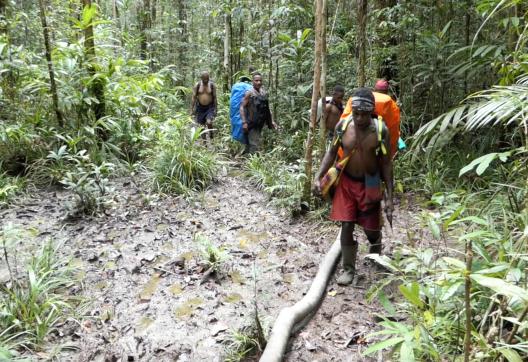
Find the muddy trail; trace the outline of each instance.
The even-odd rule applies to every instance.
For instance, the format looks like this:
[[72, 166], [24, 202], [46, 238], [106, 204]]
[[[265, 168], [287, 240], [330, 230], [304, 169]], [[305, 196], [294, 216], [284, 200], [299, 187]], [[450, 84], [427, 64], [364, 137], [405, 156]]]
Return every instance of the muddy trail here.
[[[264, 328], [270, 328], [281, 308], [294, 303], [307, 291], [323, 256], [336, 238], [338, 225], [327, 222], [290, 218], [285, 211], [269, 207], [269, 196], [253, 188], [242, 175], [239, 164], [225, 169], [212, 187], [190, 199], [146, 194], [145, 188], [127, 179], [114, 179], [115, 205], [103, 216], [73, 220], [65, 218], [65, 205], [73, 196], [64, 190], [41, 190], [30, 193], [16, 204], [0, 212], [1, 221], [33, 232], [19, 253], [30, 252], [49, 239], [61, 245], [60, 254], [72, 265], [77, 282], [69, 292], [86, 300], [81, 316], [64, 321], [48, 338], [43, 351], [28, 357], [33, 360], [88, 361], [223, 361], [227, 356], [229, 341], [234, 332], [254, 323], [255, 303]], [[374, 315], [382, 309], [378, 305], [365, 299], [366, 290], [382, 276], [363, 263], [368, 244], [362, 239], [358, 264], [360, 277], [357, 287], [340, 288], [332, 277], [322, 305], [311, 321], [291, 339], [286, 361], [352, 361], [377, 360], [361, 356], [366, 347], [365, 334], [375, 330]], [[384, 253], [390, 253], [394, 244], [407, 240], [406, 230], [419, 229], [414, 211], [396, 207], [394, 231], [386, 230]], [[217, 273], [211, 273], [207, 250], [220, 249], [220, 259], [216, 265]]]

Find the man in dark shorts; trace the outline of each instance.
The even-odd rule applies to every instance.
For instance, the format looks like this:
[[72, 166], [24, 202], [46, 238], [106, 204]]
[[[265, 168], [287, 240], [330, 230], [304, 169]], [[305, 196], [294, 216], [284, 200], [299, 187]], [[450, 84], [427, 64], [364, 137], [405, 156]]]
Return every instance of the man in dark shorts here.
[[195, 121], [202, 126], [206, 126], [208, 130], [208, 133], [212, 139], [213, 121], [216, 115], [217, 107], [216, 85], [210, 81], [209, 73], [205, 71], [201, 75], [201, 81], [196, 84], [193, 89], [191, 108], [191, 115], [195, 117]]
[[392, 174], [392, 162], [389, 151], [390, 143], [389, 133], [383, 122], [373, 117], [375, 102], [374, 96], [371, 90], [367, 88], [359, 88], [352, 97], [352, 120], [343, 119], [335, 127], [335, 141], [324, 157], [319, 171], [314, 182], [314, 188], [316, 192], [321, 193], [321, 180], [336, 159], [339, 147], [343, 147], [344, 157], [350, 157], [338, 181], [332, 201], [331, 220], [342, 222], [341, 235], [341, 241], [343, 268], [343, 274], [336, 280], [339, 285], [347, 285], [353, 283], [355, 272], [355, 265], [358, 248], [358, 242], [354, 238], [353, 232], [356, 224], [362, 226], [370, 243], [369, 253], [381, 253], [382, 246], [381, 221], [381, 201], [383, 197], [381, 186], [382, 179], [386, 187], [385, 211], [388, 219], [392, 220], [393, 205], [392, 196], [393, 183]]
[[242, 121], [243, 130], [247, 137], [246, 148], [244, 153], [254, 153], [260, 150], [262, 128], [266, 125], [271, 129], [276, 129], [277, 127], [272, 118], [267, 93], [262, 87], [262, 78], [261, 74], [257, 72], [253, 72], [252, 81], [252, 88], [247, 91], [240, 105], [240, 114]]

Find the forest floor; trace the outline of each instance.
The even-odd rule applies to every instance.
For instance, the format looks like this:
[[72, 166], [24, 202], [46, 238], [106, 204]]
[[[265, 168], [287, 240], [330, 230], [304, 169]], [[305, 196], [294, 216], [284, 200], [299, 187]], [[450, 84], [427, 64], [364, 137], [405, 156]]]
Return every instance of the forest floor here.
[[[0, 213], [3, 224], [10, 222], [23, 229], [35, 231], [18, 251], [18, 255], [31, 254], [37, 246], [50, 239], [59, 244], [61, 256], [71, 264], [78, 282], [69, 292], [82, 297], [85, 302], [81, 315], [63, 322], [48, 338], [42, 351], [29, 357], [36, 360], [86, 361], [223, 361], [227, 356], [229, 341], [234, 332], [254, 323], [255, 300], [263, 326], [270, 329], [280, 309], [298, 301], [308, 289], [322, 259], [334, 241], [338, 231], [338, 224], [306, 218], [293, 219], [283, 211], [270, 207], [268, 196], [252, 187], [242, 175], [241, 166], [235, 164], [225, 167], [212, 187], [190, 199], [179, 197], [149, 195], [142, 186], [128, 179], [113, 180], [116, 195], [114, 206], [103, 216], [73, 220], [65, 217], [65, 205], [73, 196], [66, 191], [57, 189], [37, 190]], [[358, 261], [360, 279], [356, 287], [339, 287], [334, 276], [329, 283], [325, 299], [314, 318], [292, 338], [286, 361], [362, 361], [375, 360], [361, 356], [367, 345], [364, 336], [375, 329], [375, 313], [382, 311], [379, 306], [366, 300], [367, 289], [383, 276], [363, 262], [368, 247], [361, 232], [357, 232], [362, 241]], [[408, 235], [421, 235], [417, 208], [403, 207], [398, 199], [393, 232], [386, 227], [384, 253], [389, 254], [395, 244], [406, 242]], [[222, 247], [226, 257], [218, 266], [218, 274], [207, 277], [203, 248]]]

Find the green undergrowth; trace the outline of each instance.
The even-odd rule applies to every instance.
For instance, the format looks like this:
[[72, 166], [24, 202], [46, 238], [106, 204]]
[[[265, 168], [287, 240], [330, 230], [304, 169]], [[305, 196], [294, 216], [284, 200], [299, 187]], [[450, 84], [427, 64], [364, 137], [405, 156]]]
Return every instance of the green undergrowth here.
[[152, 168], [153, 176], [152, 181], [155, 190], [165, 193], [171, 193], [188, 195], [194, 191], [202, 190], [210, 186], [216, 176], [219, 158], [216, 152], [205, 145], [201, 139], [201, 129], [193, 126], [187, 116], [183, 116], [169, 120], [160, 127], [157, 143], [152, 152]]
[[9, 273], [9, 281], [0, 286], [0, 341], [0, 360], [5, 360], [15, 359], [23, 350], [37, 351], [43, 346], [48, 335], [55, 330], [56, 325], [61, 321], [73, 315], [79, 304], [79, 299], [69, 294], [69, 289], [74, 283], [74, 278], [72, 272], [67, 263], [59, 253], [60, 246], [50, 241], [43, 244], [40, 250], [24, 262], [23, 256], [18, 254], [17, 249], [28, 240], [23, 232], [9, 225], [3, 228], [0, 235], [2, 250], [2, 261], [7, 266]]
[[249, 156], [245, 166], [246, 170], [246, 174], [252, 184], [268, 193], [271, 199], [270, 203], [275, 206], [286, 210], [293, 215], [299, 214], [301, 210], [301, 201], [305, 175], [299, 162], [293, 162], [289, 163], [283, 160], [281, 156], [281, 148], [276, 148], [269, 152], [257, 154]]
[[24, 188], [24, 180], [19, 177], [14, 177], [8, 176], [5, 172], [0, 174], [0, 209], [10, 204], [14, 199]]
[[[455, 192], [434, 194], [420, 218], [423, 227], [429, 231], [433, 239], [430, 247], [417, 247], [416, 235], [408, 235], [409, 239], [405, 246], [397, 247], [392, 259], [384, 256], [377, 259], [389, 269], [389, 276], [370, 290], [370, 298], [375, 298], [386, 308], [379, 326], [383, 329], [371, 336], [382, 336], [387, 338], [369, 347], [365, 353], [370, 354], [382, 349], [389, 349], [392, 356], [408, 361], [441, 361], [453, 358], [457, 360], [463, 358], [466, 318], [465, 297], [467, 277], [471, 283], [469, 301], [471, 308], [471, 349], [470, 360], [492, 361], [500, 358], [510, 361], [519, 361], [528, 359], [528, 325], [525, 314], [528, 310], [527, 247], [528, 209], [517, 210], [508, 193], [487, 190], [479, 193], [460, 190]], [[472, 256], [471, 270], [466, 269], [468, 249]]]

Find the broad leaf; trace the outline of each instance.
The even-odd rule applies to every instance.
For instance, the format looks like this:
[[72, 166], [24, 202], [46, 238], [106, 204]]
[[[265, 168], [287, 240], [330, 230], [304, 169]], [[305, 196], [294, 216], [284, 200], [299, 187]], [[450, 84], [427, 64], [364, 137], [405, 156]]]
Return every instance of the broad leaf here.
[[408, 286], [404, 285], [400, 285], [399, 288], [400, 291], [406, 299], [414, 305], [420, 308], [422, 308], [424, 304], [423, 303], [420, 298], [419, 293], [419, 287], [418, 283], [414, 282]]
[[522, 362], [523, 360], [516, 350], [505, 348], [503, 349], [499, 349], [499, 352], [510, 362]]
[[397, 345], [405, 340], [403, 337], [395, 337], [391, 338], [375, 344], [371, 346], [365, 350], [364, 355], [372, 354], [374, 352], [387, 348]]
[[400, 362], [414, 362], [415, 360], [414, 354], [413, 347], [412, 343], [410, 341], [406, 341], [401, 345], [400, 350]]
[[491, 289], [498, 294], [504, 295], [510, 297], [516, 297], [521, 299], [525, 302], [528, 302], [528, 291], [520, 287], [516, 286], [501, 279], [497, 278], [489, 277], [478, 274], [470, 274], [471, 278], [480, 285]]

